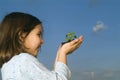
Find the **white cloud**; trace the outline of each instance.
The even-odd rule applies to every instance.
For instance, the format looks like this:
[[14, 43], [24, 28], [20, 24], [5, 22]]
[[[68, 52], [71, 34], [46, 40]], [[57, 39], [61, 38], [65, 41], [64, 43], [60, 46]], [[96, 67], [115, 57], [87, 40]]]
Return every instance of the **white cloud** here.
[[103, 69], [105, 70], [100, 69], [102, 70], [98, 70], [94, 71], [96, 70], [92, 71], [85, 71], [81, 72], [79, 71], [75, 72], [73, 71], [72, 79], [70, 80], [119, 80], [120, 78], [120, 70], [115, 70], [109, 69], [111, 70], [107, 70]]
[[98, 23], [93, 27], [93, 32], [97, 32], [105, 29], [106, 28], [105, 24], [101, 21], [96, 22]]

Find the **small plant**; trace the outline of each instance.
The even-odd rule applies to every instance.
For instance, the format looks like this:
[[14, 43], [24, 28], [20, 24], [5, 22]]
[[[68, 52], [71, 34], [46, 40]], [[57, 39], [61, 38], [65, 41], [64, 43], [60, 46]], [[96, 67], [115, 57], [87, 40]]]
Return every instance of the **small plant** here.
[[75, 39], [76, 37], [77, 39], [76, 33], [74, 32], [69, 32], [66, 34], [65, 41], [66, 42], [62, 42], [62, 45]]

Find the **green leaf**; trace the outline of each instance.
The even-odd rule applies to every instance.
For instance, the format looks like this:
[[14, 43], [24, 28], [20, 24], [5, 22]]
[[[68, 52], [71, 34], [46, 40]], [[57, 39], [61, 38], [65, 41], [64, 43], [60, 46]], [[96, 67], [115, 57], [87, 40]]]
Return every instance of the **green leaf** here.
[[74, 32], [68, 32], [66, 35], [66, 36], [65, 40], [68, 41], [70, 41], [76, 38], [77, 38], [76, 33]]

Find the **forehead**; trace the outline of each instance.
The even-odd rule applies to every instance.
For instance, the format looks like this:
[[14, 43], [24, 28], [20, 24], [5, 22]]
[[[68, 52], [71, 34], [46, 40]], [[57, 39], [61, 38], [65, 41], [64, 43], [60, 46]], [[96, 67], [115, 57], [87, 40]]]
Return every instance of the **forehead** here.
[[37, 24], [33, 30], [34, 31], [38, 31], [42, 32], [42, 25], [39, 24], [38, 26]]

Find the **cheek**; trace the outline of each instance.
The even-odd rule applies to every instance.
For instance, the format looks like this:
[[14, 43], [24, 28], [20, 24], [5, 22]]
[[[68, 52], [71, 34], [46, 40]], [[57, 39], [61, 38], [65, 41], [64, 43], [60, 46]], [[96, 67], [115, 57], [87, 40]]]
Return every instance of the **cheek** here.
[[28, 48], [35, 49], [39, 47], [40, 43], [40, 39], [34, 36], [28, 39], [26, 39], [25, 44], [26, 47]]
[[36, 48], [40, 45], [40, 39], [38, 38], [35, 38], [31, 39], [31, 46], [32, 46]]

